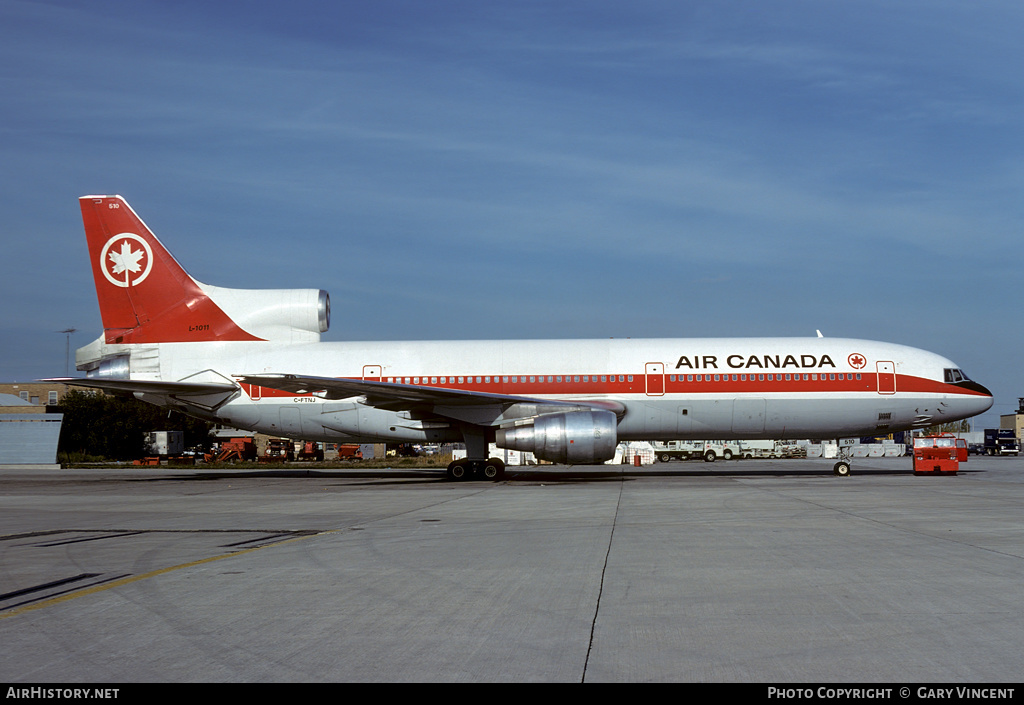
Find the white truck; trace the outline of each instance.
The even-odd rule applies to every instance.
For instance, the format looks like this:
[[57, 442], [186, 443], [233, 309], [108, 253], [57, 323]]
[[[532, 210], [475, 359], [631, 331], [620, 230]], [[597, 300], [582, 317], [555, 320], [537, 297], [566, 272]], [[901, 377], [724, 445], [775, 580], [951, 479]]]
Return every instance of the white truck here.
[[182, 455], [184, 451], [184, 437], [182, 431], [150, 431], [147, 437], [147, 448], [149, 453], [153, 456], [158, 456], [163, 458]]
[[706, 462], [713, 462], [717, 459], [731, 460], [735, 457], [742, 457], [742, 451], [739, 443], [732, 441], [668, 441], [652, 443], [656, 457], [661, 462], [669, 462], [673, 460], [687, 460], [693, 458], [701, 458]]
[[741, 440], [737, 442], [740, 449], [740, 457], [745, 459], [760, 458], [782, 458], [782, 452], [781, 444], [778, 441], [772, 440]]

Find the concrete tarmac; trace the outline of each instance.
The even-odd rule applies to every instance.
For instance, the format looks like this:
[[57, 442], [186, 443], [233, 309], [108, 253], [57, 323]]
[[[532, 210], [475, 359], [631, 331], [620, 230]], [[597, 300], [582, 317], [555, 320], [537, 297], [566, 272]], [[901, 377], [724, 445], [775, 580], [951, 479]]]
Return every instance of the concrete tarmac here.
[[971, 458], [956, 477], [914, 477], [908, 459], [855, 459], [851, 478], [834, 477], [828, 460], [681, 462], [645, 466], [510, 469], [504, 482], [447, 482], [440, 471], [277, 470], [232, 472], [184, 468], [0, 471], [0, 683], [427, 681], [874, 683], [1002, 683], [1019, 681], [1024, 667], [1024, 468], [1019, 458]]

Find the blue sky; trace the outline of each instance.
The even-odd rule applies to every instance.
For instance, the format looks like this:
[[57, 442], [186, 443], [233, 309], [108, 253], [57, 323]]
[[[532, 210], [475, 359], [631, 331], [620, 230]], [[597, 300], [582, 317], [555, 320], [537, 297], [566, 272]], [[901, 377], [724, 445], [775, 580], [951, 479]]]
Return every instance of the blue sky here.
[[197, 279], [224, 287], [324, 287], [332, 296], [333, 320], [326, 340], [742, 336], [823, 334], [898, 342], [945, 354], [997, 394], [996, 405], [982, 422], [992, 426], [1024, 396], [1020, 310], [1024, 168], [1023, 4], [1015, 2], [428, 2], [0, 2], [0, 227], [8, 255], [0, 289], [0, 381], [22, 381], [64, 373], [65, 328], [76, 327], [72, 348], [91, 342], [101, 330], [76, 198], [91, 193], [121, 193]]

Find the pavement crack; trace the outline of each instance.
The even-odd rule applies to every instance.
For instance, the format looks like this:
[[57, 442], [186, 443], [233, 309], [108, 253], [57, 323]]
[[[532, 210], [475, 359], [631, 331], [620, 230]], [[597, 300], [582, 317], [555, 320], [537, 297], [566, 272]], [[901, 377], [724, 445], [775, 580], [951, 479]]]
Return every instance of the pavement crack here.
[[598, 593], [591, 625], [587, 651], [581, 675], [581, 683], [586, 681], [586, 675], [593, 646], [597, 620], [600, 612], [601, 603], [606, 575], [618, 516], [621, 503], [624, 480], [620, 480], [620, 486], [617, 498], [615, 512], [613, 518], [603, 565], [601, 571]]

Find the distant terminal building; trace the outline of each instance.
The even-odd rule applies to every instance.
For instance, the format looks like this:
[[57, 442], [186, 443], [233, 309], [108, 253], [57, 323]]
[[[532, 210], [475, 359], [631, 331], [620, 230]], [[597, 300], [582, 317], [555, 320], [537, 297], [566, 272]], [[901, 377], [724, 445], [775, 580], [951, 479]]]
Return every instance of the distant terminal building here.
[[26, 383], [26, 384], [0, 384], [0, 467], [31, 468], [59, 467], [56, 460], [57, 448], [63, 415], [54, 411], [66, 392], [64, 384]]
[[1000, 429], [1009, 429], [1014, 431], [1014, 436], [1019, 439], [1024, 439], [1024, 397], [1018, 398], [1019, 408], [1015, 414], [1000, 415]]
[[[20, 400], [29, 407], [15, 413], [46, 413], [48, 407], [56, 407], [70, 388], [62, 383], [31, 382], [29, 383], [8, 383], [0, 384], [0, 395], [12, 396]], [[9, 400], [3, 398], [0, 402], [0, 413], [12, 413], [7, 410], [15, 407], [7, 404]]]

